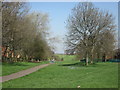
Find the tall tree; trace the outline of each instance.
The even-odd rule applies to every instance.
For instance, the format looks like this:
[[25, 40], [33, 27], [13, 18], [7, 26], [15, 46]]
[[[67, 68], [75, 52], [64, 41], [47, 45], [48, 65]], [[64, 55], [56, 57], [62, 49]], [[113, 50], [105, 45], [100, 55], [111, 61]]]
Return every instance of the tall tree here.
[[[48, 45], [46, 37], [47, 37], [48, 33], [49, 25], [48, 27], [49, 21], [48, 14], [44, 13], [40, 13], [32, 12], [34, 13], [29, 13], [28, 14], [29, 10], [27, 3], [21, 2], [3, 2], [2, 4], [2, 8], [0, 8], [2, 11], [2, 33], [3, 35], [2, 46], [5, 47], [4, 56], [7, 54], [9, 53], [9, 57], [8, 55], [6, 56], [12, 59], [9, 60], [15, 60], [17, 56], [26, 57], [27, 57], [27, 61], [29, 56], [30, 57], [32, 56], [36, 58], [40, 58], [41, 59], [46, 58], [51, 55], [52, 52], [50, 46]], [[13, 56], [15, 58], [12, 58]]]
[[[113, 17], [112, 14], [109, 14], [108, 12], [104, 12], [99, 9], [99, 8], [94, 7], [94, 5], [92, 3], [89, 3], [89, 2], [83, 2], [83, 3], [80, 3], [72, 9], [72, 12], [71, 15], [69, 17], [67, 22], [67, 27], [69, 31], [68, 31], [68, 34], [67, 34], [67, 46], [68, 48], [67, 49], [70, 52], [78, 53], [77, 54], [82, 56], [82, 58], [86, 58], [86, 65], [88, 65], [88, 61], [90, 59], [92, 64], [93, 63], [93, 59], [94, 59], [94, 53], [96, 53], [96, 49], [99, 48], [98, 45], [97, 46], [98, 42], [100, 47], [102, 48], [100, 50], [99, 52], [101, 52], [101, 50], [105, 50], [105, 49], [103, 49], [103, 47], [106, 48], [106, 52], [105, 53], [108, 53], [109, 51], [111, 51], [111, 49], [110, 48], [112, 48], [112, 51], [115, 48], [113, 47], [115, 42], [114, 41], [115, 39], [114, 39], [114, 34], [113, 33], [115, 29], [114, 19]], [[109, 48], [106, 47], [105, 45], [107, 44], [108, 41], [110, 43]], [[110, 38], [106, 38], [106, 33], [108, 37], [110, 37]], [[99, 43], [101, 39], [102, 41], [101, 43]], [[104, 42], [104, 44], [100, 44]], [[113, 40], [110, 40], [110, 38]], [[102, 35], [102, 38], [101, 35]]]
[[2, 46], [6, 48], [4, 54], [6, 54], [8, 48], [6, 47], [9, 47], [11, 51], [12, 50], [14, 53], [15, 56], [15, 50], [19, 47], [17, 47], [19, 43], [19, 42], [21, 39], [18, 34], [18, 32], [19, 34], [21, 30], [20, 27], [21, 23], [20, 23], [22, 19], [26, 14], [28, 12], [27, 5], [26, 3], [22, 2], [2, 2], [2, 9], [1, 7], [2, 13]]

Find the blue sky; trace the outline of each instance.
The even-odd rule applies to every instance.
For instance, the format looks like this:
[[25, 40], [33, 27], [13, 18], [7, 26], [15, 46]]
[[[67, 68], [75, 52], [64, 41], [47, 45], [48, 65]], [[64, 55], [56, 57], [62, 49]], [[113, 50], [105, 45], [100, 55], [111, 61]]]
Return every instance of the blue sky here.
[[[65, 21], [66, 21], [68, 17], [71, 12], [71, 9], [79, 2], [30, 2], [31, 11], [42, 12], [44, 13], [48, 13], [50, 21], [50, 32], [52, 32], [52, 35], [60, 39], [61, 40], [60, 42], [55, 44], [56, 48], [55, 52], [58, 53], [64, 53], [65, 46], [63, 42], [65, 40], [64, 37], [66, 33], [67, 30], [66, 29], [65, 24], [66, 26]], [[118, 22], [118, 3], [116, 2], [94, 2], [93, 5], [94, 3], [95, 7], [97, 7], [101, 9], [102, 10], [106, 10], [113, 14], [113, 15], [115, 18], [116, 25]]]

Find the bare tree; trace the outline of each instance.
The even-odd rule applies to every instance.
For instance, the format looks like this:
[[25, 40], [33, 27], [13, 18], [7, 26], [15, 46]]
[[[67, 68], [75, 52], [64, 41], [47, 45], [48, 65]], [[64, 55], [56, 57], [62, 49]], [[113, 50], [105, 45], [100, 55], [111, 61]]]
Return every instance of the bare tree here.
[[[97, 7], [96, 9], [93, 4], [88, 2], [82, 2], [84, 3], [80, 3], [72, 9], [72, 12], [68, 19], [67, 23], [67, 27], [69, 31], [68, 30], [67, 41], [67, 46], [68, 46], [67, 50], [71, 51], [80, 55], [85, 58], [86, 58], [86, 65], [88, 65], [88, 61], [90, 58], [91, 62], [92, 63], [93, 63], [94, 55], [95, 52], [98, 47], [98, 45], [97, 44], [101, 41], [99, 40], [105, 39], [104, 44], [99, 43], [100, 47], [104, 47], [108, 50], [106, 51], [109, 52], [111, 50], [107, 48], [104, 46], [108, 43], [105, 41], [111, 42], [110, 43], [109, 48], [111, 48], [113, 49], [112, 45], [114, 44], [114, 40], [114, 36], [112, 32], [114, 32], [115, 28], [114, 19], [112, 15], [107, 12], [100, 11]], [[107, 39], [105, 38], [106, 34], [104, 33], [109, 32], [110, 32], [108, 36], [113, 39], [113, 40]], [[100, 36], [102, 35], [103, 37]]]

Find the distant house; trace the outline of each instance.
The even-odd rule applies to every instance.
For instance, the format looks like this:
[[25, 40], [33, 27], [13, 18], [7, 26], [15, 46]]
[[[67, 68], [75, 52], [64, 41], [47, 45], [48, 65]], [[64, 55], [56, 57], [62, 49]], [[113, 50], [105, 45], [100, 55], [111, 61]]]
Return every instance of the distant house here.
[[13, 58], [13, 51], [11, 50], [9, 49], [11, 48], [5, 47], [0, 46], [2, 53], [1, 52], [3, 58], [4, 57], [9, 57], [10, 55], [8, 54], [11, 54]]

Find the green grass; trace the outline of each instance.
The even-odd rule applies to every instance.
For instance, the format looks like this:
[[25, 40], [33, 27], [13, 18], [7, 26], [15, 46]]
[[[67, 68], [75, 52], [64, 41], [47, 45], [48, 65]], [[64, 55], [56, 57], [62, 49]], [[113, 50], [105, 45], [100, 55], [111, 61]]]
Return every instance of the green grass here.
[[45, 61], [43, 62], [38, 63], [26, 62], [18, 62], [10, 64], [11, 63], [2, 63], [2, 76], [8, 75], [13, 73], [18, 72], [22, 70], [26, 69], [39, 65], [44, 64], [49, 62]]
[[64, 60], [63, 62], [59, 61], [54, 64], [53, 64], [49, 66], [39, 70], [36, 72], [30, 74], [26, 76], [16, 79], [8, 81], [3, 83], [3, 88], [77, 88], [77, 86], [80, 86], [82, 88], [117, 88], [118, 86], [118, 64], [116, 63], [98, 63], [93, 65], [85, 66], [81, 66], [83, 65], [79, 63], [79, 61], [74, 60], [74, 56], [64, 56]]

